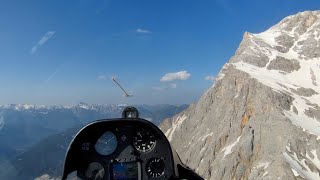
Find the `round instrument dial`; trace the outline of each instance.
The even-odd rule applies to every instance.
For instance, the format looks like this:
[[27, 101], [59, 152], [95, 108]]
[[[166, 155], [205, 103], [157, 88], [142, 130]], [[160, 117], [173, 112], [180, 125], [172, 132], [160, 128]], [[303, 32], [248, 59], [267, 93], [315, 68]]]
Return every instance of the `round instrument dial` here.
[[162, 176], [163, 174], [164, 176], [165, 168], [165, 164], [163, 160], [159, 158], [153, 158], [149, 160], [146, 165], [146, 172], [148, 176], [154, 178], [158, 178]]
[[148, 152], [152, 150], [155, 147], [156, 143], [155, 137], [151, 131], [149, 130], [143, 129], [145, 130], [138, 131], [134, 137], [133, 138], [133, 144], [136, 149], [141, 152]]
[[100, 163], [96, 162], [92, 162], [94, 163], [90, 163], [85, 173], [85, 175], [88, 180], [93, 179], [103, 179], [103, 178], [105, 174], [105, 172], [103, 167]]
[[117, 139], [113, 132], [107, 131], [98, 139], [95, 145], [95, 149], [99, 154], [104, 155], [109, 155], [113, 153], [117, 147]]

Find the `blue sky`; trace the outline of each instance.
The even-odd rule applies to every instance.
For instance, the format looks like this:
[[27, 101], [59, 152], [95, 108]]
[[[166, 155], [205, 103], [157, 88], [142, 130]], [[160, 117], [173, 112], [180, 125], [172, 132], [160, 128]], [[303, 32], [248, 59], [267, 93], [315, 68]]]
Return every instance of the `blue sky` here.
[[[81, 102], [115, 104], [121, 103], [142, 104], [156, 104], [161, 103], [178, 104], [195, 102], [212, 83], [207, 76], [215, 76], [234, 53], [241, 41], [244, 32], [260, 33], [287, 16], [302, 11], [320, 9], [320, 0], [267, 0], [245, 1], [231, 0], [111, 0], [57, 0], [27, 1], [3, 0], [0, 7], [0, 104], [17, 103], [46, 104], [73, 104]], [[130, 98], [124, 98], [120, 90], [110, 79], [114, 75], [134, 97]]]

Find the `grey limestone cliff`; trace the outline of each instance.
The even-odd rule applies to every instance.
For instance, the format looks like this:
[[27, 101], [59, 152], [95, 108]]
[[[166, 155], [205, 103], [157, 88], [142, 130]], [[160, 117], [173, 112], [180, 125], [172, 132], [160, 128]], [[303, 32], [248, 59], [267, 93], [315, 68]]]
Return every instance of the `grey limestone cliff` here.
[[307, 11], [286, 18], [263, 33], [257, 34], [245, 33], [242, 41], [236, 53], [223, 68], [218, 75], [214, 85], [204, 93], [200, 100], [181, 113], [163, 122], [161, 128], [176, 149], [183, 162], [205, 178], [214, 180], [223, 179], [291, 179], [320, 179], [320, 89], [319, 85], [320, 71], [320, 11]]

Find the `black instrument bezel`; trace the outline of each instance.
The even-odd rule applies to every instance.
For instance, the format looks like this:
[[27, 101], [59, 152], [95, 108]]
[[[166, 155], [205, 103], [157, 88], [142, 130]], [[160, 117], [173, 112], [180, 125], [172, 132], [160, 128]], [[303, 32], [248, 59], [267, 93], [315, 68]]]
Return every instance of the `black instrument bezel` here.
[[[164, 157], [166, 164], [166, 175], [158, 179], [168, 179], [168, 177], [176, 177], [177, 173], [175, 159], [175, 152], [173, 151], [169, 142], [161, 130], [157, 126], [146, 120], [138, 118], [139, 119], [125, 119], [120, 118], [116, 119], [105, 119], [92, 122], [80, 130], [71, 142], [66, 155], [63, 177], [62, 179], [66, 178], [68, 174], [72, 173], [73, 171], [77, 171], [77, 176], [85, 180], [85, 176], [83, 173], [87, 169], [86, 165], [96, 161], [104, 165], [105, 173], [104, 179], [108, 180], [112, 178], [106, 176], [112, 174], [111, 169], [113, 162], [117, 162], [124, 159], [128, 161], [137, 161], [140, 165], [141, 169], [141, 175], [142, 179], [146, 179], [148, 177], [145, 171], [147, 160], [153, 157]], [[102, 155], [97, 152], [94, 147], [96, 142], [105, 132], [110, 131], [116, 135], [118, 143], [121, 141], [122, 132], [120, 132], [119, 128], [124, 128], [129, 127], [136, 130], [147, 129], [152, 131], [157, 140], [156, 147], [152, 151], [144, 153], [130, 148], [127, 150], [125, 146], [131, 143], [132, 145], [132, 139], [128, 139], [125, 143], [117, 145], [115, 152], [109, 155]], [[137, 155], [133, 155], [128, 158], [123, 158], [121, 154], [116, 150], [120, 149], [126, 151], [125, 155], [132, 151], [139, 154]], [[90, 149], [87, 151], [80, 151], [82, 143], [88, 146], [83, 149]], [[131, 132], [125, 136], [132, 136]], [[85, 144], [86, 140], [90, 144]]]

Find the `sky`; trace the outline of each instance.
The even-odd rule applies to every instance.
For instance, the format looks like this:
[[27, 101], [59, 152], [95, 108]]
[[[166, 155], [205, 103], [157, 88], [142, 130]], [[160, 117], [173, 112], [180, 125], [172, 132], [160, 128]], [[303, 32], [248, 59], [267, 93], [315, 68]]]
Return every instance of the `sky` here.
[[[1, 0], [0, 17], [0, 104], [41, 104], [48, 105], [61, 104], [68, 105], [82, 102], [100, 104], [186, 104], [196, 102], [206, 90], [212, 86], [215, 77], [222, 67], [233, 55], [241, 42], [244, 32], [261, 33], [287, 16], [306, 10], [316, 10], [320, 8], [320, 0], [242, 0], [92, 0], [30, 0], [26, 1], [6, 0]], [[111, 80], [114, 76], [133, 97], [124, 97], [119, 87]]]

